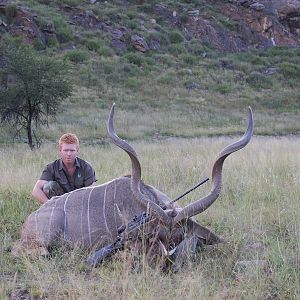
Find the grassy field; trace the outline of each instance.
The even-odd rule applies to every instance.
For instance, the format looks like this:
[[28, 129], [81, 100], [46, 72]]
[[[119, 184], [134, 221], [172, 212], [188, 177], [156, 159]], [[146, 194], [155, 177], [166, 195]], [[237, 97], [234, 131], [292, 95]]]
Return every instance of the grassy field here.
[[[23, 130], [12, 140], [18, 126], [1, 124], [0, 136], [0, 299], [95, 299], [250, 299], [283, 300], [300, 298], [300, 137], [300, 48], [281, 47], [228, 54], [222, 53], [197, 39], [187, 37], [159, 18], [156, 25], [143, 21], [152, 19], [151, 7], [157, 0], [138, 5], [133, 1], [98, 1], [98, 9], [88, 1], [70, 0], [61, 1], [35, 0], [15, 1], [35, 14], [38, 25], [53, 24], [58, 40], [49, 39], [46, 45], [37, 40], [33, 41], [33, 47], [40, 54], [68, 63], [73, 90], [72, 96], [62, 103], [55, 118], [49, 118], [49, 126], [35, 128], [35, 133], [42, 141], [41, 148], [30, 152]], [[219, 200], [208, 210], [197, 217], [198, 221], [210, 228], [228, 242], [219, 245], [206, 247], [190, 266], [176, 274], [165, 274], [146, 265], [143, 256], [135, 257], [130, 253], [125, 253], [97, 269], [91, 269], [85, 265], [86, 252], [78, 249], [57, 249], [51, 259], [12, 258], [9, 250], [19, 237], [20, 229], [26, 217], [39, 206], [31, 196], [31, 191], [45, 164], [57, 158], [56, 141], [65, 132], [76, 132], [81, 142], [80, 156], [92, 163], [96, 170], [98, 182], [102, 183], [123, 174], [131, 173], [128, 156], [110, 144], [106, 136], [106, 121], [110, 107], [116, 102], [116, 128], [119, 135], [132, 143], [139, 153], [144, 181], [156, 187], [174, 198], [210, 174], [212, 165], [219, 151], [245, 130], [248, 105], [253, 108], [255, 120], [255, 136], [245, 149], [232, 155], [225, 163], [223, 189]], [[147, 40], [155, 36], [162, 46], [159, 50], [140, 54], [129, 45], [122, 54], [111, 46], [111, 37], [104, 32], [85, 28], [75, 24], [61, 8], [62, 3], [72, 6], [81, 5], [87, 14], [91, 12], [101, 20], [131, 29], [130, 34], [141, 34]], [[184, 206], [207, 193], [211, 187], [209, 183], [179, 201]], [[13, 13], [0, 16], [7, 23], [14, 22]], [[204, 14], [214, 8], [200, 3], [200, 12]], [[199, 8], [196, 1], [185, 1], [189, 9]], [[214, 18], [225, 21], [220, 12], [214, 9]], [[181, 2], [168, 0], [168, 6], [176, 8]], [[17, 8], [13, 5], [8, 9], [12, 12]], [[142, 21], [147, 30], [141, 28]]]
[[[33, 152], [25, 145], [1, 147], [0, 156], [0, 299], [9, 298], [9, 295], [31, 295], [32, 299], [218, 299], [299, 299], [300, 293], [299, 278], [300, 264], [300, 170], [300, 139], [296, 137], [260, 137], [256, 136], [246, 148], [234, 154], [225, 162], [223, 190], [219, 199], [210, 209], [197, 217], [200, 222], [213, 230], [228, 242], [215, 246], [208, 246], [198, 255], [198, 259], [185, 269], [176, 274], [163, 274], [157, 269], [152, 269], [145, 264], [143, 257], [133, 257], [128, 252], [96, 269], [90, 269], [84, 263], [87, 253], [78, 249], [71, 250], [61, 249], [56, 251], [53, 258], [32, 260], [26, 257], [19, 259], [13, 258], [8, 250], [18, 238], [21, 225], [28, 214], [39, 206], [29, 194], [44, 165], [56, 157], [54, 143], [43, 144], [41, 150]], [[234, 139], [229, 137], [192, 138], [172, 138], [160, 140], [137, 141], [133, 143], [140, 157], [145, 182], [157, 187], [173, 198], [206, 176], [210, 176], [212, 164], [218, 152]], [[100, 145], [82, 145], [81, 156], [91, 162], [95, 167], [99, 184], [131, 170], [127, 155], [107, 143]], [[180, 201], [183, 206], [205, 194], [211, 188], [209, 183]]]

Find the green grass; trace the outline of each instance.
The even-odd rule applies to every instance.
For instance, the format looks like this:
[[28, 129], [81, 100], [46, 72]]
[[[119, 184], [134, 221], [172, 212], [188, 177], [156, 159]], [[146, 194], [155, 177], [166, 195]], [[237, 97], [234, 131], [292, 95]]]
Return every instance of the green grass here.
[[[18, 3], [26, 6], [38, 15], [38, 24], [53, 23], [60, 38], [49, 42], [47, 46], [35, 43], [36, 49], [59, 60], [70, 59], [72, 81], [74, 85], [73, 95], [62, 104], [55, 119], [49, 119], [49, 127], [41, 127], [35, 133], [45, 141], [39, 150], [32, 152], [25, 143], [25, 135], [22, 131], [11, 143], [15, 127], [0, 126], [0, 299], [8, 298], [10, 293], [18, 289], [26, 289], [32, 297], [54, 299], [259, 299], [298, 299], [300, 295], [299, 278], [299, 260], [300, 180], [299, 167], [300, 99], [299, 80], [300, 50], [296, 48], [276, 47], [261, 51], [257, 50], [236, 54], [220, 54], [208, 44], [196, 39], [185, 39], [184, 35], [164, 22], [163, 18], [155, 17], [158, 24], [151, 24], [153, 5], [160, 1], [130, 1], [126, 9], [117, 1], [98, 1], [97, 6], [77, 0], [63, 1], [72, 6], [82, 5], [106, 22], [116, 21], [120, 26], [126, 26], [134, 33], [140, 33], [148, 43], [153, 39], [159, 41], [161, 49], [143, 54], [135, 51], [130, 47], [122, 54], [111, 48], [110, 39], [105, 33], [75, 26], [59, 7], [62, 1], [24, 0]], [[126, 253], [97, 269], [90, 270], [84, 263], [87, 253], [78, 249], [59, 249], [51, 260], [14, 259], [8, 251], [19, 236], [20, 228], [27, 215], [39, 206], [29, 195], [45, 164], [56, 158], [56, 140], [64, 132], [75, 132], [81, 140], [80, 156], [93, 163], [100, 183], [130, 172], [130, 165], [126, 155], [108, 143], [106, 132], [106, 122], [109, 110], [114, 101], [117, 105], [115, 128], [121, 137], [131, 141], [139, 153], [144, 180], [174, 198], [206, 176], [210, 175], [212, 163], [220, 149], [234, 139], [229, 138], [243, 133], [246, 125], [247, 108], [250, 104], [254, 111], [256, 136], [246, 149], [233, 155], [225, 163], [223, 190], [219, 200], [197, 219], [229, 242], [224, 244], [205, 248], [196, 262], [178, 274], [167, 275], [146, 265], [142, 256], [137, 258], [131, 253]], [[172, 1], [165, 2], [176, 10], [200, 8], [200, 14], [213, 13], [220, 25], [233, 29], [233, 23], [203, 1]], [[207, 184], [180, 201], [185, 205], [208, 192], [211, 186]], [[70, 42], [76, 46], [75, 50], [66, 50], [66, 45]], [[274, 74], [267, 74], [270, 68], [277, 70]], [[141, 20], [147, 29], [141, 32]], [[6, 17], [14, 22], [13, 13]], [[262, 260], [262, 265], [254, 263]]]
[[[6, 298], [12, 292], [20, 288], [28, 291], [32, 297], [54, 299], [95, 299], [101, 298], [121, 299], [196, 299], [200, 298], [213, 299], [298, 299], [300, 294], [299, 277], [299, 259], [300, 239], [299, 232], [300, 208], [299, 204], [300, 192], [299, 153], [300, 139], [295, 137], [270, 138], [262, 137], [254, 137], [250, 144], [243, 150], [230, 156], [224, 166], [224, 181], [221, 195], [214, 205], [197, 217], [198, 221], [210, 228], [228, 242], [215, 246], [208, 246], [198, 255], [198, 259], [187, 268], [174, 275], [163, 274], [156, 268], [152, 269], [144, 263], [143, 257], [135, 257], [130, 253], [124, 253], [117, 258], [96, 269], [89, 269], [84, 263], [87, 253], [81, 250], [58, 249], [51, 259], [30, 260], [29, 258], [15, 259], [7, 251], [19, 236], [19, 231], [26, 216], [38, 206], [29, 194], [44, 165], [56, 157], [56, 147], [54, 143], [45, 145], [38, 151], [32, 152], [24, 145], [8, 146], [0, 150], [0, 167], [1, 173], [0, 194], [0, 298]], [[210, 175], [212, 163], [220, 150], [235, 139], [222, 137], [182, 139], [174, 138], [166, 140], [143, 141], [132, 143], [140, 156], [144, 181], [167, 193], [170, 198], [174, 198], [206, 176]], [[83, 144], [80, 149], [81, 157], [91, 162], [95, 168], [99, 184], [122, 174], [130, 172], [130, 165], [127, 155], [109, 144], [88, 146]], [[183, 206], [206, 194], [212, 186], [208, 183], [180, 201]], [[119, 132], [124, 122], [118, 113], [116, 128]]]
[[[185, 38], [184, 33], [162, 21], [157, 20], [160, 24], [153, 24], [144, 17], [156, 18], [152, 10], [157, 0], [145, 3], [131, 1], [126, 8], [119, 1], [100, 2], [96, 5], [82, 2], [82, 8], [91, 11], [103, 21], [114, 20], [129, 30], [124, 38], [128, 43], [131, 34], [138, 33], [149, 43], [153, 40], [160, 42], [160, 49], [142, 53], [135, 51], [131, 44], [121, 53], [111, 47], [111, 37], [102, 31], [83, 28], [68, 21], [69, 16], [60, 8], [59, 1], [43, 1], [25, 0], [24, 3], [38, 16], [37, 21], [39, 25], [53, 24], [58, 35], [56, 39], [48, 41], [48, 45], [42, 45], [35, 41], [35, 47], [47, 55], [59, 60], [66, 59], [71, 61], [71, 79], [74, 85], [74, 92], [71, 98], [61, 105], [56, 119], [49, 120], [49, 128], [39, 128], [35, 133], [53, 141], [65, 130], [75, 131], [91, 143], [98, 139], [102, 139], [105, 133], [103, 128], [109, 106], [115, 101], [129, 123], [132, 118], [134, 126], [139, 130], [127, 131], [123, 134], [129, 139], [150, 138], [157, 135], [190, 137], [204, 135], [236, 134], [241, 131], [242, 118], [249, 104], [257, 115], [256, 134], [271, 135], [299, 134], [300, 119], [299, 115], [300, 103], [299, 76], [300, 48], [274, 47], [264, 51], [254, 50], [242, 53], [222, 54], [208, 44], [194, 38]], [[229, 20], [221, 18], [221, 13], [202, 1], [168, 1], [168, 5], [179, 11], [188, 9], [201, 8], [201, 13], [214, 12], [219, 23], [230, 24]], [[12, 142], [12, 130], [8, 127], [0, 127], [0, 144]], [[128, 22], [140, 24], [130, 30]], [[69, 5], [77, 5], [78, 1], [68, 1]], [[142, 21], [146, 30], [138, 29]], [[21, 131], [21, 141], [26, 134]], [[72, 42], [72, 50], [66, 46]], [[270, 73], [270, 69], [276, 72]]]

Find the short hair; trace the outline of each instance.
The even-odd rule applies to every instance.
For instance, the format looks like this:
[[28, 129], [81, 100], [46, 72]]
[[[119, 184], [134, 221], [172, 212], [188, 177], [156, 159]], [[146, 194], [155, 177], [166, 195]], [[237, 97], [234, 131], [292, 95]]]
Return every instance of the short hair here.
[[75, 134], [71, 133], [67, 133], [63, 134], [60, 138], [58, 143], [59, 145], [59, 147], [61, 147], [63, 143], [68, 144], [76, 144], [78, 149], [79, 147], [79, 140], [77, 136]]

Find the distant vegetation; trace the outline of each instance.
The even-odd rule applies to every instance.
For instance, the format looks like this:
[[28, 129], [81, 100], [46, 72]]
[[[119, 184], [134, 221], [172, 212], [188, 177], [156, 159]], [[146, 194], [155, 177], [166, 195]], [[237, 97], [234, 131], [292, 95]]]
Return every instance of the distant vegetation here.
[[15, 135], [18, 135], [23, 129], [26, 133], [29, 148], [33, 149], [39, 145], [40, 140], [34, 132], [42, 125], [47, 125], [49, 116], [55, 116], [61, 102], [66, 98], [71, 95], [72, 88], [67, 76], [67, 67], [51, 58], [39, 54], [34, 51], [31, 46], [20, 44], [20, 41], [5, 37], [0, 42], [0, 49], [5, 58], [3, 67], [0, 74], [4, 86], [0, 90], [0, 115], [2, 124], [9, 124], [14, 127]]
[[[145, 122], [138, 136], [131, 135], [128, 131], [124, 132], [127, 138], [153, 137], [157, 134], [165, 136], [171, 135], [188, 136], [241, 133], [241, 117], [248, 105], [252, 106], [256, 115], [256, 134], [279, 135], [300, 133], [299, 111], [300, 107], [300, 48], [275, 47], [264, 50], [253, 50], [242, 53], [223, 54], [219, 52], [210, 45], [195, 38], [189, 38], [159, 17], [151, 24], [151, 7], [159, 1], [129, 1], [125, 8], [123, 1], [99, 1], [94, 5], [86, 1], [67, 0], [69, 1], [27, 0], [18, 2], [36, 14], [36, 22], [45, 26], [50, 26], [56, 33], [55, 38], [48, 38], [45, 44], [38, 40], [33, 42], [36, 51], [57, 61], [68, 61], [71, 65], [71, 81], [77, 87], [67, 102], [61, 106], [60, 115], [55, 119], [49, 119], [49, 130], [41, 129], [40, 133], [48, 140], [54, 140], [65, 130], [78, 131], [85, 140], [91, 142], [98, 138], [102, 139], [105, 134], [101, 128], [105, 120], [94, 115], [106, 116], [110, 105], [115, 101], [122, 110], [130, 124], [142, 112], [147, 112], [154, 119]], [[111, 38], [106, 31], [84, 27], [72, 21], [69, 9], [63, 9], [64, 5], [76, 8], [84, 9], [84, 14], [90, 14], [103, 21], [120, 25], [130, 29], [132, 33], [141, 34], [147, 42], [154, 40], [159, 43], [159, 50], [150, 50], [145, 53], [137, 51], [130, 43], [122, 50], [112, 45]], [[208, 5], [203, 1], [166, 1], [170, 7], [192, 9], [201, 7], [201, 13], [213, 13], [220, 26], [231, 27], [230, 20], [225, 19], [216, 8]], [[0, 141], [5, 143], [10, 141], [11, 127], [0, 128]], [[14, 22], [14, 5], [3, 18]], [[163, 124], [160, 129], [156, 124]]]

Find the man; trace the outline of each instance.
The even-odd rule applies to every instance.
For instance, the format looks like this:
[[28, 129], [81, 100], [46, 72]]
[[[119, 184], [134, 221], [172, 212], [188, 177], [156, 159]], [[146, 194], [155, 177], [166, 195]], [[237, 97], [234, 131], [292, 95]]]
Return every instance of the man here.
[[79, 151], [79, 141], [76, 135], [71, 133], [65, 133], [59, 140], [59, 151], [61, 158], [56, 160], [45, 167], [39, 180], [37, 180], [32, 192], [32, 196], [38, 200], [42, 204], [52, 197], [61, 195], [83, 187], [94, 185], [96, 181], [95, 172], [91, 165], [77, 156]]

